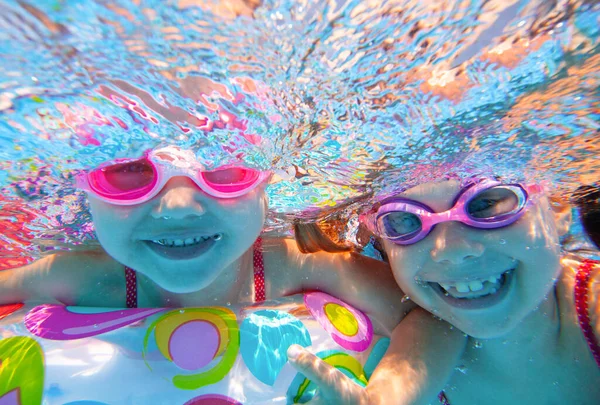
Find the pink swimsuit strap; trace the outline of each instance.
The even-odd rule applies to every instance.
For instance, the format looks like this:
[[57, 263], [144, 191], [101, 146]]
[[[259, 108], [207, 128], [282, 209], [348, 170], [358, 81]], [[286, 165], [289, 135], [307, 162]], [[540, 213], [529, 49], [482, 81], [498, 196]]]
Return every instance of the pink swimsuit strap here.
[[[261, 302], [265, 300], [265, 287], [264, 264], [262, 245], [262, 239], [258, 238], [254, 244], [253, 254], [254, 284], [254, 302]], [[132, 269], [126, 266], [125, 269], [126, 293], [126, 304], [127, 308], [137, 308], [138, 303], [137, 296], [137, 278], [135, 270]]]
[[[574, 296], [576, 309], [580, 326], [586, 340], [598, 367], [600, 367], [600, 346], [591, 324], [589, 316], [589, 286], [591, 278], [591, 274], [594, 267], [600, 264], [600, 261], [586, 259], [582, 261], [578, 268], [575, 279]], [[448, 399], [442, 391], [437, 397], [442, 405], [450, 405]]]
[[127, 308], [137, 308], [137, 276], [135, 270], [132, 269], [126, 266], [125, 269], [126, 293], [126, 304]]
[[590, 321], [588, 301], [589, 301], [589, 286], [591, 278], [591, 274], [594, 267], [600, 264], [600, 261], [586, 259], [582, 261], [578, 268], [575, 279], [574, 298], [579, 323], [582, 331], [598, 367], [600, 367], [600, 347]]
[[265, 286], [264, 263], [262, 243], [262, 239], [260, 237], [254, 242], [253, 257], [254, 281], [254, 302], [261, 302], [265, 300]]

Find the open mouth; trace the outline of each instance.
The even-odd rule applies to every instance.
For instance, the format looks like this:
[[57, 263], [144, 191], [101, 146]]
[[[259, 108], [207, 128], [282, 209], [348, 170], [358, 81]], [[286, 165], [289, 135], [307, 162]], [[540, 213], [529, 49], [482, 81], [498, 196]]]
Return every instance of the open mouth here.
[[144, 243], [153, 251], [159, 255], [169, 259], [180, 260], [192, 259], [205, 253], [212, 247], [222, 239], [222, 234], [217, 233], [209, 236], [200, 236], [190, 237], [183, 239], [167, 238], [148, 240], [144, 240]]
[[467, 281], [463, 281], [443, 283], [431, 282], [428, 283], [445, 302], [453, 306], [468, 309], [478, 309], [490, 307], [497, 304], [505, 297], [509, 290], [513, 279], [514, 268], [506, 271], [498, 275], [492, 276], [485, 279], [474, 279]]

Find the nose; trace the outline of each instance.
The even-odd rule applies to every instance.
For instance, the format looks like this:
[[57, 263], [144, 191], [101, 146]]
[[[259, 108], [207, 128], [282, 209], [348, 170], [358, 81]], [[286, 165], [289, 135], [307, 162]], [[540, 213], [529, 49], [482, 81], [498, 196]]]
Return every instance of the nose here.
[[203, 200], [205, 197], [202, 192], [190, 178], [177, 176], [170, 179], [161, 191], [157, 197], [157, 203], [153, 208], [151, 215], [157, 219], [163, 218], [166, 219], [181, 219], [193, 216], [201, 216], [205, 214], [206, 210]]
[[458, 265], [481, 256], [485, 250], [484, 245], [476, 240], [472, 234], [473, 230], [462, 224], [455, 222], [448, 222], [446, 223], [438, 224], [432, 233], [434, 240], [434, 245], [431, 250], [431, 256], [434, 261], [441, 264], [449, 264]]

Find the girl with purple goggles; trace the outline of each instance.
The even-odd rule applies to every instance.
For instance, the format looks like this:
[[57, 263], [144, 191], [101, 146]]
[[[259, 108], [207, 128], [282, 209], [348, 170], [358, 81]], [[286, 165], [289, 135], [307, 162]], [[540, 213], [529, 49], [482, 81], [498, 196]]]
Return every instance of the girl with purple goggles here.
[[484, 180], [469, 185], [463, 189], [455, 199], [452, 208], [444, 212], [437, 213], [425, 204], [401, 197], [393, 197], [382, 201], [377, 210], [362, 215], [361, 220], [373, 233], [400, 245], [408, 245], [416, 243], [426, 237], [437, 224], [450, 221], [459, 221], [473, 228], [488, 229], [493, 229], [507, 226], [517, 221], [524, 213], [534, 197], [542, 192], [542, 187], [538, 185], [525, 186], [518, 184], [505, 184], [492, 180]]
[[[401, 196], [384, 199], [361, 218], [371, 231], [384, 238], [381, 244], [397, 283], [411, 301], [460, 330], [468, 338], [456, 363], [456, 367], [444, 384], [452, 388], [437, 395], [441, 405], [485, 402], [502, 403], [597, 403], [600, 360], [600, 328], [597, 315], [600, 311], [600, 262], [564, 252], [561, 240], [569, 231], [572, 207], [562, 198], [551, 198], [537, 185], [507, 184], [492, 180], [479, 180], [464, 187], [459, 178], [449, 176], [439, 181], [418, 184], [405, 190]], [[298, 347], [300, 354], [294, 365], [323, 390], [342, 392], [355, 384], [324, 361]], [[422, 347], [428, 346], [422, 335], [414, 334], [412, 338], [420, 341]], [[389, 383], [381, 386], [382, 390], [392, 392], [395, 387]], [[414, 376], [438, 375], [423, 369]], [[430, 393], [422, 403], [437, 403]], [[555, 381], [560, 381], [560, 389], [548, 389]], [[444, 349], [437, 354], [444, 359], [448, 352]], [[404, 392], [400, 390], [395, 398], [403, 398]], [[468, 225], [442, 224], [452, 221]], [[404, 359], [394, 359], [397, 365]], [[438, 231], [431, 232], [439, 224]]]

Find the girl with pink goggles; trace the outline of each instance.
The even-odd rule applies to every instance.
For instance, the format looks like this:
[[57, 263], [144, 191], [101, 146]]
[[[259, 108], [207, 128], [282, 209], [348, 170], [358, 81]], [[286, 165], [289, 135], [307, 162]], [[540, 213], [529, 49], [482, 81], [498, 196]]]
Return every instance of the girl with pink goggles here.
[[238, 165], [226, 165], [210, 171], [206, 171], [189, 150], [182, 150], [175, 147], [167, 147], [161, 149], [148, 151], [140, 158], [131, 158], [119, 159], [101, 164], [98, 168], [77, 175], [76, 180], [77, 187], [93, 194], [100, 199], [108, 203], [118, 205], [133, 205], [140, 204], [149, 200], [158, 194], [169, 180], [176, 176], [186, 176], [193, 180], [200, 189], [210, 196], [223, 199], [234, 198], [247, 194], [268, 178], [271, 172], [258, 170]]
[[444, 212], [437, 213], [425, 204], [401, 197], [393, 197], [382, 201], [377, 210], [361, 215], [361, 220], [373, 233], [400, 245], [408, 245], [416, 243], [426, 237], [437, 224], [450, 221], [458, 221], [471, 227], [483, 229], [491, 229], [505, 227], [517, 221], [525, 212], [534, 197], [542, 192], [542, 187], [538, 185], [524, 186], [520, 184], [505, 184], [491, 180], [484, 180], [469, 185], [462, 189], [454, 201], [452, 208]]

